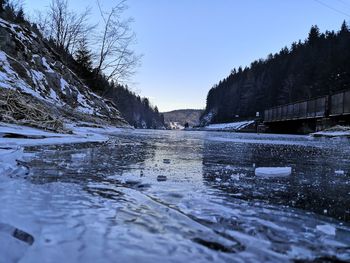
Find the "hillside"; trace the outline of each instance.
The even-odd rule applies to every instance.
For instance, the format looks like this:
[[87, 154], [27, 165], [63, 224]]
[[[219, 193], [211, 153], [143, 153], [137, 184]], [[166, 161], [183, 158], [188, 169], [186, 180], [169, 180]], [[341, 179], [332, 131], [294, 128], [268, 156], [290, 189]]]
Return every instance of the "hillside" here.
[[[93, 67], [93, 55], [86, 45], [87, 40], [83, 38], [80, 42], [75, 43], [78, 48], [70, 50], [57, 42], [53, 34], [47, 34], [47, 30], [56, 30], [53, 24], [38, 25], [25, 19], [23, 10], [11, 2], [0, 1], [0, 121], [28, 125], [55, 131], [64, 131], [63, 123], [70, 122], [91, 122], [104, 125], [123, 126], [131, 125], [137, 128], [164, 128], [163, 116], [158, 112], [157, 108], [151, 105], [147, 98], [142, 98], [133, 92], [125, 85], [120, 84], [106, 76], [104, 71], [99, 71]], [[66, 2], [59, 2], [66, 11], [66, 15], [74, 19], [75, 13], [70, 11]], [[72, 25], [66, 24], [67, 28]]]
[[164, 115], [164, 120], [167, 125], [171, 123], [177, 123], [182, 126], [186, 126], [185, 125], [187, 122], [191, 127], [199, 125], [199, 120], [201, 115], [203, 111], [201, 110], [190, 109], [187, 109], [183, 110], [176, 110], [168, 112], [163, 113]]
[[[111, 124], [119, 126], [123, 126], [127, 125], [126, 121], [121, 117], [120, 113], [114, 105], [109, 101], [95, 94], [67, 67], [62, 62], [59, 55], [55, 52], [44, 42], [42, 38], [25, 27], [0, 19], [0, 37], [2, 40], [0, 43], [0, 94], [3, 101], [6, 98], [13, 98], [13, 104], [21, 104], [23, 108], [26, 106], [23, 100], [27, 102], [27, 106], [30, 104], [51, 116], [51, 119], [63, 119], [78, 120]], [[9, 105], [7, 99], [7, 103], [2, 103], [1, 119], [4, 121], [20, 122], [26, 124], [35, 122], [38, 124], [46, 119], [41, 120], [37, 113], [38, 119], [30, 121], [29, 116], [19, 116], [21, 112], [10, 111], [11, 105]]]
[[258, 113], [270, 107], [333, 93], [350, 87], [350, 30], [344, 21], [339, 32], [328, 31], [321, 34], [317, 26], [312, 27], [306, 40], [293, 43], [290, 48], [285, 47], [278, 54], [270, 54], [266, 59], [262, 59], [252, 62], [250, 67], [233, 69], [230, 75], [212, 88], [207, 95], [207, 102], [205, 111], [201, 119], [201, 124], [228, 122], [234, 121], [235, 117], [244, 118], [254, 117]]

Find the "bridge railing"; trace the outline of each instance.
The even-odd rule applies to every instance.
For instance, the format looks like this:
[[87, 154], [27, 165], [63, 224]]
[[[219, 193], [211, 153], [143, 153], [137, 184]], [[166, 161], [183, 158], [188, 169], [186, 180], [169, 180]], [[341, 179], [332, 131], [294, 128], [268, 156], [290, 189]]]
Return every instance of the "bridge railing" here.
[[331, 96], [330, 105], [330, 116], [334, 116], [341, 115], [350, 114], [350, 91], [345, 91], [333, 95]]
[[324, 96], [317, 98], [288, 104], [279, 106], [264, 111], [264, 122], [276, 122], [281, 121], [296, 120], [316, 118], [320, 118], [328, 116], [334, 116], [345, 115], [350, 114], [350, 90], [340, 92], [330, 96]]
[[323, 117], [326, 115], [327, 101], [327, 96], [318, 98], [284, 105], [265, 110], [264, 117], [265, 122], [272, 122], [283, 121], [303, 119]]

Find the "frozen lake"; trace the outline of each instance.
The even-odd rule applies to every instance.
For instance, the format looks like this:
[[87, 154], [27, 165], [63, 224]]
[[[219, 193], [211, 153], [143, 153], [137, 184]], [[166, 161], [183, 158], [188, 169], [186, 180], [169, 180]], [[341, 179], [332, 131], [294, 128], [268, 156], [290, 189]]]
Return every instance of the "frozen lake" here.
[[[317, 262], [350, 261], [350, 141], [346, 139], [317, 139], [305, 136], [294, 136], [199, 132], [126, 130], [118, 133], [105, 143], [90, 143], [70, 145], [25, 147], [25, 164], [29, 169], [29, 175], [20, 174], [12, 177], [0, 177], [0, 262], [190, 262]], [[292, 167], [291, 176], [275, 177], [254, 176], [257, 167]]]

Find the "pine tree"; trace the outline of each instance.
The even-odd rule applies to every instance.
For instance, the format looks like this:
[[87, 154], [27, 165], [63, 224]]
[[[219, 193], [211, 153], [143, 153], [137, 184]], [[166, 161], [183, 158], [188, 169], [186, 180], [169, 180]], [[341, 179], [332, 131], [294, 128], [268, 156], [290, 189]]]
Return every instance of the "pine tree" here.
[[15, 20], [15, 22], [20, 23], [21, 23], [25, 22], [24, 12], [22, 7], [18, 10]]
[[5, 10], [5, 6], [7, 5], [8, 0], [0, 0], [0, 12], [3, 12]]
[[82, 67], [83, 71], [86, 71], [91, 72], [92, 70], [92, 56], [91, 52], [88, 47], [88, 45], [85, 39], [83, 39], [80, 43], [78, 48], [75, 54], [75, 58], [78, 65]]
[[349, 29], [347, 24], [345, 20], [344, 20], [341, 27], [340, 34], [344, 34], [349, 33]]
[[314, 45], [318, 40], [320, 36], [320, 31], [318, 27], [318, 26], [314, 25], [316, 26], [312, 26], [310, 32], [309, 31], [308, 41], [310, 45]]

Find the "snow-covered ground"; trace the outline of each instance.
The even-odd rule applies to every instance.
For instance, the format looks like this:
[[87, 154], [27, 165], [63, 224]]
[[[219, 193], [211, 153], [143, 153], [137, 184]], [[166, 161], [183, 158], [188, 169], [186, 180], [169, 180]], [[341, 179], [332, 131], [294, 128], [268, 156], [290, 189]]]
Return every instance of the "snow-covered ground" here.
[[350, 139], [350, 131], [321, 131], [319, 132], [311, 134], [315, 137], [349, 137]]
[[254, 121], [243, 121], [241, 122], [226, 123], [216, 124], [212, 124], [205, 127], [205, 130], [224, 131], [237, 131], [241, 130], [254, 123]]
[[317, 132], [312, 134], [312, 136], [317, 137], [346, 137], [350, 138], [350, 127], [337, 125], [337, 126], [327, 129], [323, 131]]

